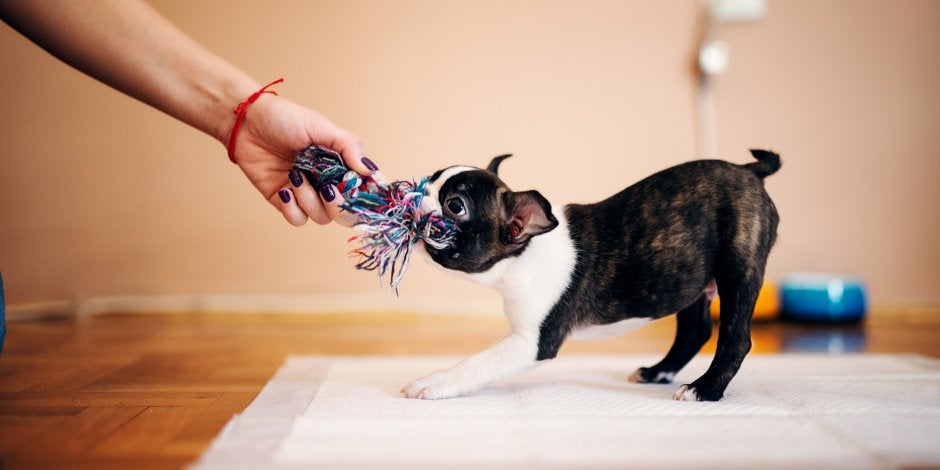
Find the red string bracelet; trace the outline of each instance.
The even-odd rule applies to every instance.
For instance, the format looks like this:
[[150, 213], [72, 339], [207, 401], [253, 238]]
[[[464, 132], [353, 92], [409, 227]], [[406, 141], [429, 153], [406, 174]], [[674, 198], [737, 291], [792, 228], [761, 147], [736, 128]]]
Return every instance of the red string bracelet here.
[[228, 145], [228, 155], [233, 164], [235, 162], [234, 153], [237, 136], [241, 126], [245, 118], [248, 106], [254, 102], [262, 95], [266, 93], [277, 95], [275, 91], [266, 89], [272, 86], [284, 82], [284, 78], [279, 78], [263, 87], [252, 95], [245, 101], [241, 103], [235, 108], [234, 112], [236, 119], [232, 129]]

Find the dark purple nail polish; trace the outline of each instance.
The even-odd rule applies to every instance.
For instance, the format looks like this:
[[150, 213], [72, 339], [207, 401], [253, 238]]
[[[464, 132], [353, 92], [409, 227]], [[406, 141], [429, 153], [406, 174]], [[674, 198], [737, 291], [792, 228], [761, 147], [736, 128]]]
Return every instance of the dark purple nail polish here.
[[377, 165], [373, 162], [368, 158], [368, 157], [364, 156], [361, 158], [361, 162], [371, 171], [377, 171], [378, 169]]
[[291, 194], [289, 190], [287, 189], [281, 189], [278, 193], [279, 197], [282, 201], [284, 203], [289, 203], [291, 199]]
[[297, 169], [291, 169], [289, 173], [289, 179], [291, 183], [294, 187], [299, 187], [303, 184], [303, 180], [300, 173]]
[[322, 185], [320, 188], [320, 192], [322, 196], [326, 202], [332, 202], [335, 198], [335, 194], [332, 186], [328, 185]]

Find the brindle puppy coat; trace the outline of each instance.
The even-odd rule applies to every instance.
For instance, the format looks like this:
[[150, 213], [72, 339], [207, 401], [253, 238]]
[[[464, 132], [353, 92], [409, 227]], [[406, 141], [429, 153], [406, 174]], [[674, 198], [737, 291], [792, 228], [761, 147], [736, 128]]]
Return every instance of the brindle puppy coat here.
[[674, 399], [718, 401], [751, 347], [750, 322], [779, 219], [774, 205], [764, 188], [763, 179], [780, 169], [780, 158], [770, 151], [752, 150], [757, 162], [741, 165], [715, 160], [692, 161], [655, 174], [596, 204], [569, 204], [556, 217], [549, 202], [536, 191], [512, 192], [496, 175], [503, 156], [495, 158], [486, 170], [454, 166], [432, 175], [432, 193], [444, 214], [458, 222], [460, 233], [454, 247], [441, 250], [426, 249], [435, 263], [498, 289], [503, 295], [512, 333], [493, 347], [454, 366], [414, 382], [403, 390], [409, 398], [444, 398], [465, 393], [494, 380], [523, 371], [542, 361], [554, 358], [566, 337], [617, 332], [678, 311], [678, 326], [674, 344], [664, 359], [655, 365], [638, 369], [629, 379], [639, 382], [669, 382], [711, 336], [709, 304], [715, 290], [722, 296], [717, 354], [705, 374], [676, 392]]

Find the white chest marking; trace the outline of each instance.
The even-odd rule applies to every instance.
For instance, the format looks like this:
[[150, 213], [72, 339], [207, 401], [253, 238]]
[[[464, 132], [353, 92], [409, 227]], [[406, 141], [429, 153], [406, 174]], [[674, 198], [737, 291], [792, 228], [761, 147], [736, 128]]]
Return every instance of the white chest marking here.
[[470, 274], [469, 278], [475, 282], [498, 289], [503, 296], [505, 312], [514, 331], [526, 330], [528, 335], [537, 340], [541, 324], [568, 286], [576, 263], [577, 254], [571, 240], [563, 210], [557, 212], [558, 227], [549, 232], [531, 239], [527, 248], [520, 256], [507, 258], [500, 261], [484, 273]]
[[576, 330], [571, 334], [571, 338], [583, 340], [592, 340], [609, 338], [622, 335], [629, 332], [646, 325], [652, 320], [648, 318], [632, 318], [605, 325], [590, 325]]

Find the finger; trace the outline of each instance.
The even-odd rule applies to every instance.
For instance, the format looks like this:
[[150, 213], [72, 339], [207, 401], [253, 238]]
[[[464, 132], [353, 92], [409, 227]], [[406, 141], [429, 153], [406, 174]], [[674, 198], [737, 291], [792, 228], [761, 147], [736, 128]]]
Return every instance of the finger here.
[[331, 149], [339, 153], [347, 167], [361, 175], [368, 176], [378, 171], [378, 167], [366, 154], [359, 138], [353, 134], [337, 128], [332, 140], [329, 145]]
[[302, 226], [308, 219], [307, 215], [296, 203], [294, 195], [290, 188], [285, 187], [276, 192], [269, 200], [274, 206], [280, 210], [285, 219], [291, 224], [295, 226]]
[[293, 188], [293, 193], [298, 206], [316, 223], [322, 225], [330, 223], [331, 219], [317, 191], [301, 172], [296, 169], [292, 169], [289, 173], [289, 179]]
[[341, 225], [348, 227], [352, 227], [358, 223], [358, 217], [354, 214], [342, 208], [342, 206], [345, 202], [345, 199], [335, 186], [329, 185], [323, 185], [320, 191], [321, 197], [325, 203], [324, 206], [331, 219]]

